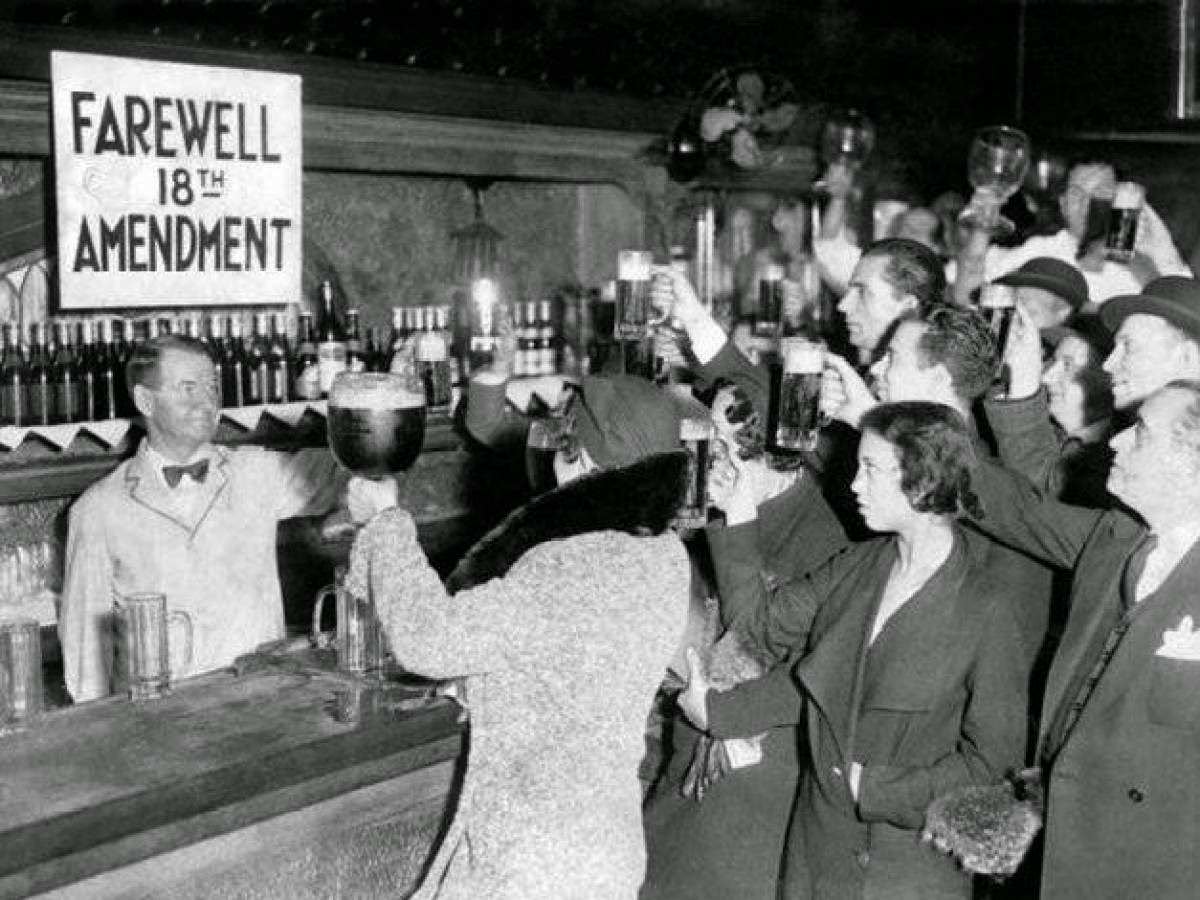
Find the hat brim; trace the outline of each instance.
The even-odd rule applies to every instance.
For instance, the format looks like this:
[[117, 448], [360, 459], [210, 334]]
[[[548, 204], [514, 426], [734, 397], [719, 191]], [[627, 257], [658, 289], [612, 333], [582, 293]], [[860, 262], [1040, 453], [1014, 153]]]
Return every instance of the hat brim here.
[[1135, 294], [1113, 297], [1102, 304], [1099, 311], [1101, 322], [1114, 334], [1125, 319], [1132, 315], [1139, 314], [1161, 317], [1178, 328], [1194, 341], [1200, 342], [1200, 312], [1192, 312], [1175, 304], [1151, 295]]
[[1015, 271], [995, 280], [999, 284], [1015, 287], [1031, 287], [1043, 289], [1061, 298], [1070, 305], [1073, 311], [1077, 311], [1087, 304], [1088, 296], [1072, 290], [1061, 280], [1032, 273]]

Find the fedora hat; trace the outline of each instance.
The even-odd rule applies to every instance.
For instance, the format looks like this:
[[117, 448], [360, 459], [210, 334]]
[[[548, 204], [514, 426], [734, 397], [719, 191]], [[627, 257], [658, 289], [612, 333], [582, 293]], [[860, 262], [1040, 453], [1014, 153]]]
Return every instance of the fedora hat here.
[[1065, 261], [1050, 257], [1037, 257], [1027, 261], [1019, 268], [997, 279], [996, 283], [1016, 287], [1031, 287], [1043, 289], [1061, 298], [1069, 304], [1072, 310], [1076, 312], [1086, 305], [1089, 299], [1088, 286], [1083, 275], [1077, 267]]
[[1147, 283], [1139, 294], [1113, 297], [1102, 305], [1099, 314], [1104, 325], [1114, 332], [1128, 316], [1138, 314], [1157, 316], [1164, 319], [1182, 331], [1191, 339], [1200, 342], [1200, 282], [1193, 278], [1178, 276], [1162, 276]]

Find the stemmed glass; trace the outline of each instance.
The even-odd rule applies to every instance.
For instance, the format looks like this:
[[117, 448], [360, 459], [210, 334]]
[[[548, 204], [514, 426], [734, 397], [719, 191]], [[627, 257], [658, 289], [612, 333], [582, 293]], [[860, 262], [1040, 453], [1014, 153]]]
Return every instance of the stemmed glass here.
[[999, 212], [1004, 202], [1018, 190], [1025, 178], [1030, 162], [1031, 146], [1028, 136], [1020, 130], [1006, 126], [991, 126], [979, 130], [973, 138], [968, 155], [968, 178], [975, 190], [971, 200], [960, 215], [960, 221], [972, 228], [982, 229], [998, 236], [1009, 234], [1015, 229], [1014, 224]]
[[873, 123], [857, 109], [850, 108], [831, 115], [824, 125], [821, 140], [821, 155], [827, 165], [843, 164], [853, 172], [860, 168], [869, 156], [875, 145], [876, 132]]

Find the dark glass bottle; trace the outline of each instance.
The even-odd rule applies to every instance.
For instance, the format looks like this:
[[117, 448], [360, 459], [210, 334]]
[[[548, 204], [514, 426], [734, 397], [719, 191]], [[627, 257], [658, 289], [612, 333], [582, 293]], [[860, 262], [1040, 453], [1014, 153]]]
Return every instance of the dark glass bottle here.
[[226, 318], [222, 346], [222, 393], [225, 407], [240, 407], [246, 405], [245, 389], [246, 363], [245, 350], [242, 339], [241, 318], [235, 314]]
[[347, 368], [347, 349], [345, 332], [335, 310], [333, 288], [330, 280], [321, 281], [319, 292], [320, 307], [317, 325], [317, 348], [319, 383], [322, 396], [327, 396], [334, 377]]
[[53, 388], [53, 417], [56, 422], [67, 423], [83, 420], [82, 409], [80, 368], [79, 360], [71, 341], [69, 324], [65, 322], [57, 322], [54, 329], [55, 335], [55, 346], [52, 360], [51, 373]]
[[291, 360], [282, 322], [282, 315], [277, 313], [272, 316], [271, 321], [267, 358], [268, 366], [267, 403], [286, 403], [290, 398], [290, 393], [293, 380]]
[[27, 398], [24, 381], [25, 358], [17, 336], [15, 325], [5, 323], [2, 330], [3, 338], [3, 359], [0, 363], [0, 423], [21, 427], [30, 424]]
[[402, 353], [408, 334], [408, 316], [406, 307], [392, 307], [392, 326], [390, 342], [386, 352], [386, 357], [384, 371], [391, 371], [392, 363], [397, 353]]
[[97, 421], [102, 418], [103, 401], [100, 393], [101, 385], [99, 381], [96, 360], [99, 348], [95, 340], [94, 324], [92, 320], [87, 319], [80, 321], [77, 332], [77, 364], [79, 376], [80, 396], [80, 421]]
[[125, 392], [123, 368], [120, 361], [120, 350], [115, 336], [113, 319], [103, 318], [99, 320], [99, 342], [93, 355], [92, 366], [95, 378], [97, 399], [95, 415], [97, 420], [118, 419], [123, 414], [122, 401]]
[[270, 348], [267, 332], [267, 313], [256, 313], [253, 318], [252, 335], [245, 352], [244, 387], [245, 405], [261, 405], [267, 402], [270, 378], [268, 356]]
[[116, 383], [116, 406], [119, 418], [132, 418], [136, 413], [125, 377], [125, 369], [133, 350], [134, 333], [132, 320], [122, 319], [113, 321], [114, 342], [110, 351], [112, 357], [111, 361], [115, 366], [117, 374]]
[[25, 391], [28, 399], [31, 425], [46, 425], [53, 424], [55, 411], [52, 364], [46, 340], [45, 326], [41, 323], [33, 323], [30, 328], [30, 352], [25, 372]]
[[367, 370], [366, 350], [362, 338], [360, 328], [360, 316], [358, 308], [348, 308], [346, 312], [346, 367], [349, 372], [361, 372]]
[[321, 398], [319, 367], [319, 361], [313, 331], [312, 314], [306, 311], [299, 314], [299, 328], [296, 359], [294, 366], [295, 374], [293, 399], [303, 401], [317, 400]]
[[366, 330], [366, 345], [365, 349], [366, 367], [367, 372], [380, 372], [386, 370], [386, 353], [381, 344], [381, 340], [378, 327], [370, 326]]

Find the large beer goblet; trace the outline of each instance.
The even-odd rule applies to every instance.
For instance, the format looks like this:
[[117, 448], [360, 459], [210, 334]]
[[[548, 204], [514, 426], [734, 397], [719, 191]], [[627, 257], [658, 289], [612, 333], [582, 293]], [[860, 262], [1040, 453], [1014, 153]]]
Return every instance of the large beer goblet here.
[[1019, 189], [1028, 171], [1031, 149], [1029, 138], [1020, 130], [1006, 126], [993, 126], [978, 130], [968, 152], [968, 179], [975, 190], [970, 202], [960, 215], [960, 220], [970, 227], [984, 229], [997, 236], [1009, 235], [1015, 228], [1014, 224], [999, 212], [1004, 202]]
[[422, 384], [403, 374], [391, 373], [342, 372], [335, 378], [329, 394], [327, 415], [328, 441], [334, 456], [345, 469], [355, 475], [377, 479], [409, 469], [423, 447], [426, 418], [425, 392]]

